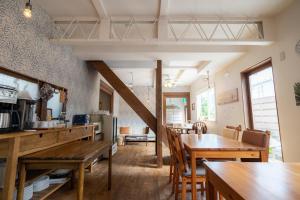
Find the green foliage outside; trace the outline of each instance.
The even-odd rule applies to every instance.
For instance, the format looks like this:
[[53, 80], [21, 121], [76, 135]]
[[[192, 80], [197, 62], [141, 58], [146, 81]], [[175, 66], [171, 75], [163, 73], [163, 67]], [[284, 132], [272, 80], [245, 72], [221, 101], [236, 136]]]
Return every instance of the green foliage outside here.
[[296, 102], [297, 107], [298, 106], [300, 106], [300, 82], [296, 83], [295, 82], [294, 89]]

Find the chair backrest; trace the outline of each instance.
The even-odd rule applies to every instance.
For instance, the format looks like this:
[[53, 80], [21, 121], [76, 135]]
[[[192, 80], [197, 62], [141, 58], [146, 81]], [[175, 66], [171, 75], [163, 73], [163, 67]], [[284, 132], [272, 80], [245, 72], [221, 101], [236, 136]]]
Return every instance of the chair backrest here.
[[239, 138], [239, 134], [241, 130], [241, 125], [240, 125], [236, 127], [232, 126], [226, 126], [223, 130], [223, 134], [222, 132], [223, 137], [229, 138], [234, 140], [238, 140]]
[[[267, 157], [269, 153], [270, 131], [264, 131], [247, 129], [243, 131], [242, 140], [242, 142], [254, 145], [265, 148], [266, 154]], [[259, 159], [253, 158], [242, 158], [241, 161], [246, 162], [260, 162], [262, 161], [260, 157]]]
[[177, 166], [179, 170], [180, 175], [181, 175], [186, 172], [187, 172], [188, 168], [188, 165], [187, 160], [185, 156], [185, 151], [184, 151], [181, 139], [181, 134], [179, 134], [171, 130], [170, 132], [171, 138], [171, 143], [173, 150], [174, 156]]
[[173, 131], [177, 133], [182, 134], [183, 133], [183, 129], [181, 128], [171, 128], [172, 130]]
[[196, 134], [200, 134], [200, 133], [204, 134], [207, 133], [207, 127], [205, 123], [201, 121], [197, 122], [196, 121], [193, 125], [193, 128], [196, 132]]
[[170, 152], [171, 159], [173, 159], [174, 154], [173, 153], [172, 139], [171, 136], [171, 129], [167, 127], [165, 127], [167, 136], [168, 143]]

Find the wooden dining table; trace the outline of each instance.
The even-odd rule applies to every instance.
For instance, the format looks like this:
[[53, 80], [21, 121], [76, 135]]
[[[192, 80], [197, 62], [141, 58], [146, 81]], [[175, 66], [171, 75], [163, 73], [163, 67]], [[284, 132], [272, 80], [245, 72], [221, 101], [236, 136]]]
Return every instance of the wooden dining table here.
[[217, 199], [217, 190], [225, 199], [244, 200], [263, 200], [270, 199], [275, 200], [290, 199], [288, 200], [296, 199], [300, 199], [300, 163], [254, 163], [226, 162], [207, 162], [203, 164], [206, 170], [207, 185], [206, 183], [207, 191], [206, 199], [211, 200]]
[[241, 142], [223, 137], [216, 134], [182, 134], [181, 137], [185, 149], [190, 156], [191, 160], [192, 182], [192, 199], [195, 200], [197, 199], [196, 181], [196, 159], [198, 158], [215, 159], [220, 158], [224, 159], [228, 158], [260, 158], [264, 162], [268, 162], [268, 156], [267, 149], [253, 145]]

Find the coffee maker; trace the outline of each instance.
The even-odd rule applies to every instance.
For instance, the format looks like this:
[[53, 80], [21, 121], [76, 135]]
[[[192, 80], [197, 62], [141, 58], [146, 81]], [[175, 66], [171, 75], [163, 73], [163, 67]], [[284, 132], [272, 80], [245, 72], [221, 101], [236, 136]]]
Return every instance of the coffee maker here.
[[36, 105], [37, 101], [33, 100], [23, 99], [18, 99], [17, 103], [18, 107], [18, 112], [20, 116], [20, 128], [21, 130], [25, 130], [32, 129], [34, 124], [35, 118], [36, 109]]
[[20, 123], [21, 123], [18, 111], [16, 110], [17, 96], [17, 92], [16, 88], [4, 85], [0, 85], [0, 133], [6, 133], [20, 130]]

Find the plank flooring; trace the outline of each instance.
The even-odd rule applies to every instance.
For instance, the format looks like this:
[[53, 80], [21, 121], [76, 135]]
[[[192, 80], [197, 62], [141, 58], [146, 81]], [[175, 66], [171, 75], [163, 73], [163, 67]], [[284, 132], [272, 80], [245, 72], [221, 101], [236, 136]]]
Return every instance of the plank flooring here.
[[[163, 168], [156, 168], [156, 162], [154, 154], [154, 144], [149, 144], [146, 148], [145, 143], [135, 144], [119, 147], [117, 154], [113, 156], [112, 189], [110, 192], [106, 190], [107, 186], [107, 161], [102, 161], [95, 165], [92, 173], [86, 173], [85, 176], [84, 199], [89, 200], [169, 200], [174, 199], [174, 195], [171, 194], [171, 184], [168, 183], [168, 175], [169, 171], [168, 160], [168, 152], [167, 148], [164, 148], [164, 164]], [[76, 189], [71, 190], [67, 184], [66, 186], [47, 198], [53, 200], [72, 200], [76, 199]], [[188, 199], [191, 199], [190, 194], [188, 194]], [[198, 199], [203, 199], [200, 194]]]

